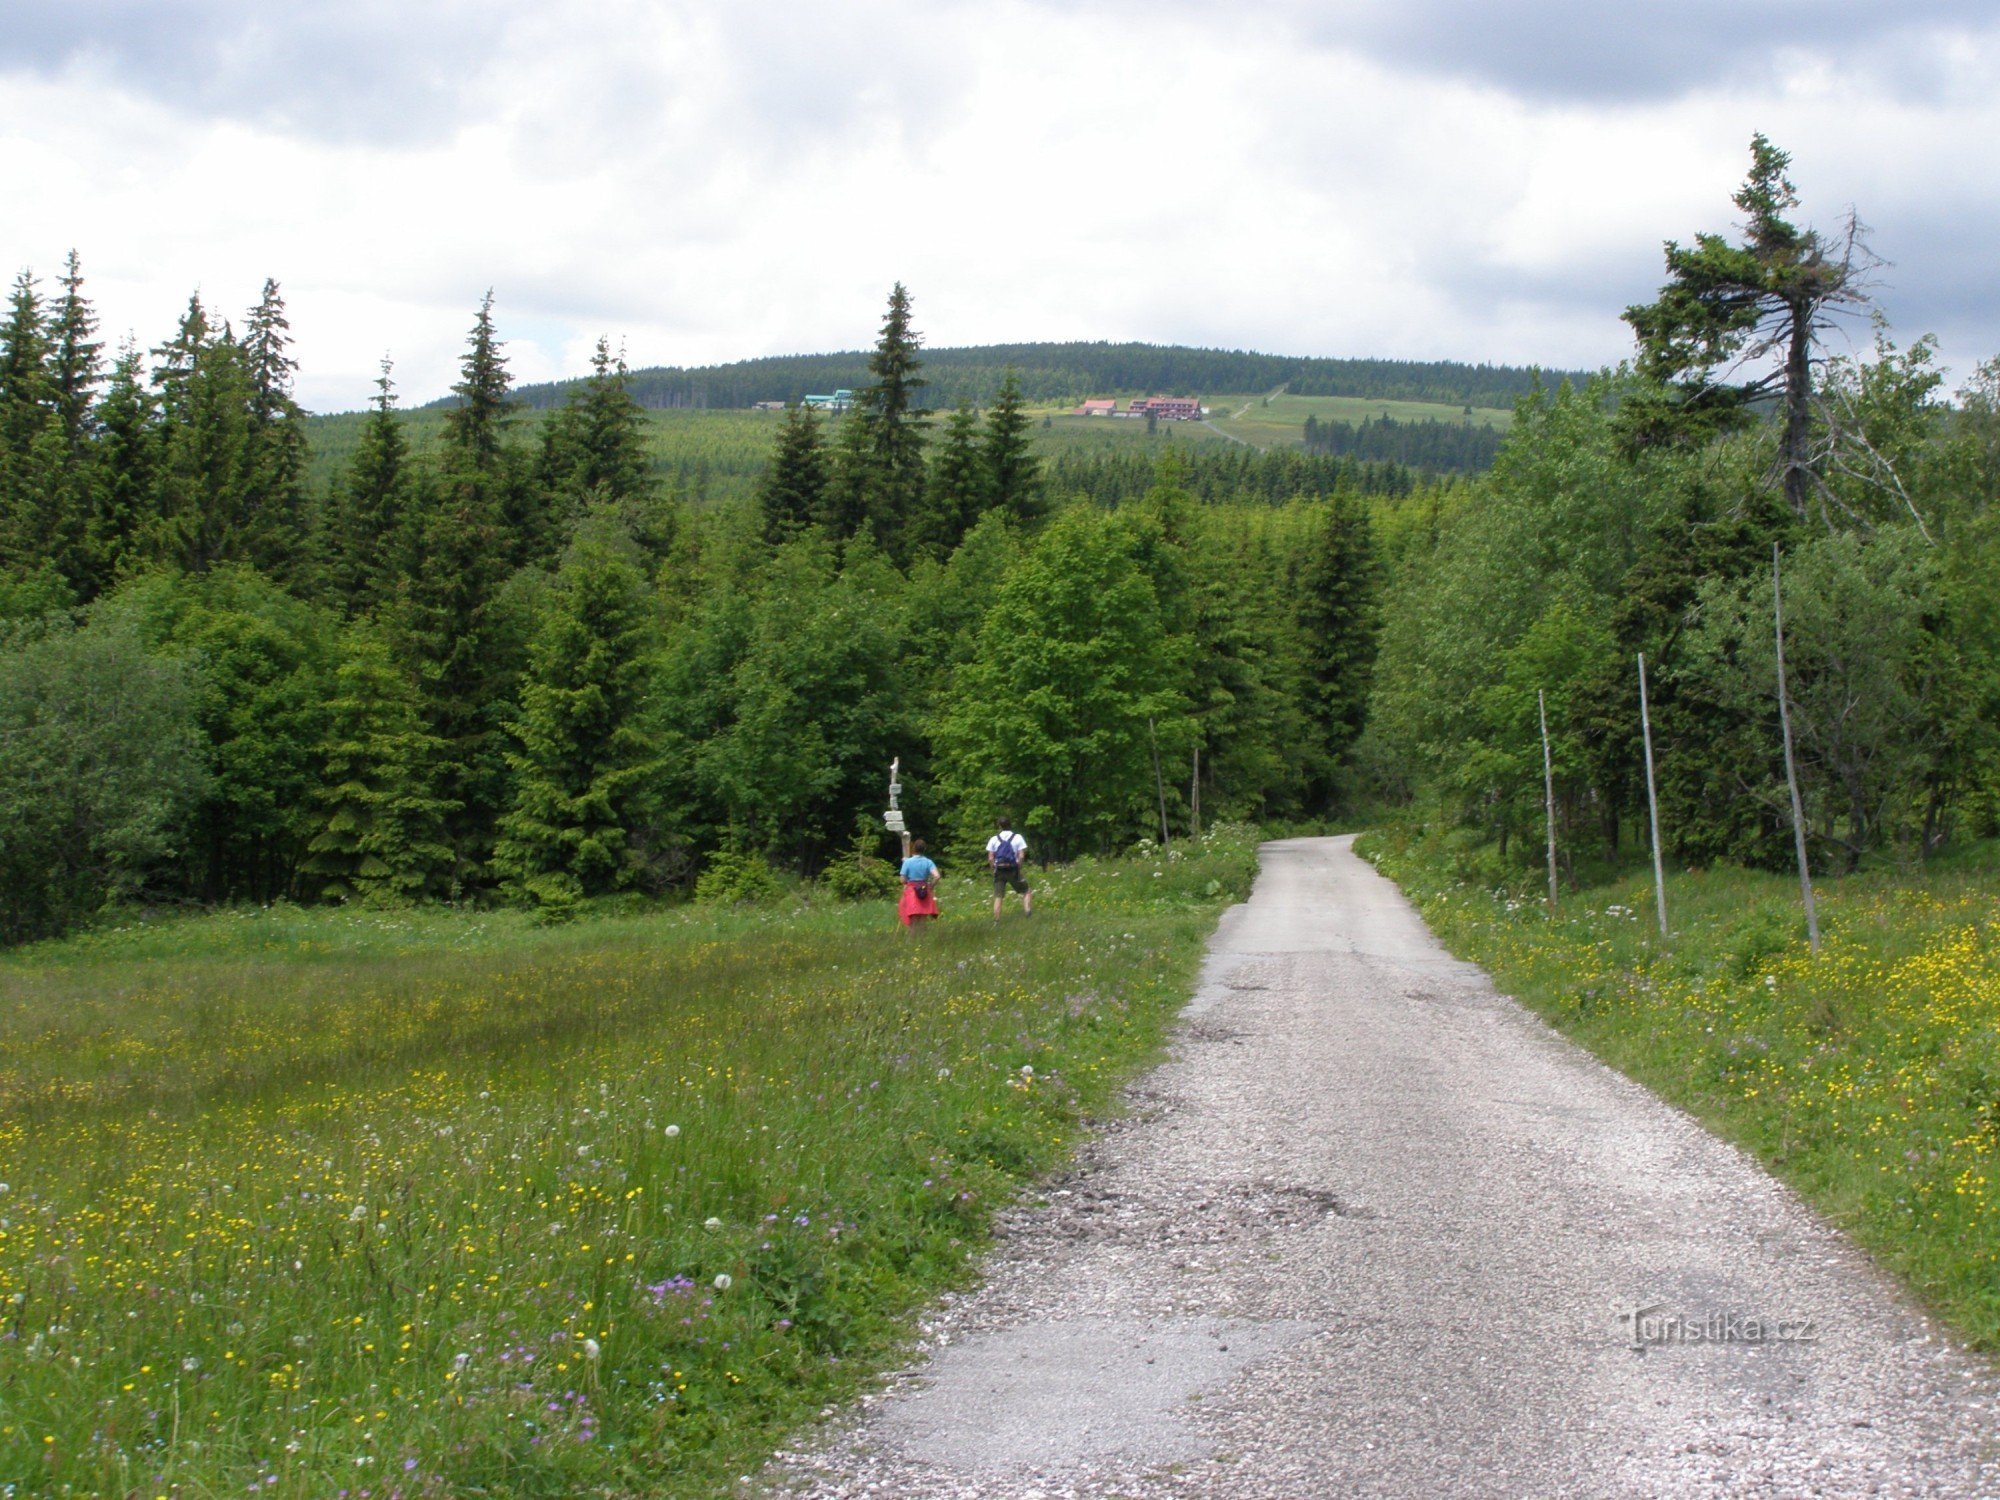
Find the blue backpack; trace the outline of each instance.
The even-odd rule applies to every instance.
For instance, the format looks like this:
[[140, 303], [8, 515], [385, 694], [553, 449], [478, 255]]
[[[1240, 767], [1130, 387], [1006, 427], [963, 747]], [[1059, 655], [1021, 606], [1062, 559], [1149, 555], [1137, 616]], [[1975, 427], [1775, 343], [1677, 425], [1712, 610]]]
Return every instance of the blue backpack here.
[[1007, 869], [1018, 868], [1019, 860], [1019, 851], [1014, 841], [1015, 835], [1010, 831], [1003, 831], [998, 836], [999, 841], [993, 856], [995, 869]]

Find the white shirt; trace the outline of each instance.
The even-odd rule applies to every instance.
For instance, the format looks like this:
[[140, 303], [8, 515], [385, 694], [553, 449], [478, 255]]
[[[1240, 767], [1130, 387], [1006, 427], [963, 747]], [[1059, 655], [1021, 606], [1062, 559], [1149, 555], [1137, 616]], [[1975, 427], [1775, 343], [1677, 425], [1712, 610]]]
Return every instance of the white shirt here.
[[[1004, 836], [1011, 842], [1017, 863], [1024, 857], [1027, 846], [1024, 837], [1016, 831], [1009, 830]], [[986, 848], [990, 857], [1000, 850], [1003, 835], [997, 834], [988, 840]]]

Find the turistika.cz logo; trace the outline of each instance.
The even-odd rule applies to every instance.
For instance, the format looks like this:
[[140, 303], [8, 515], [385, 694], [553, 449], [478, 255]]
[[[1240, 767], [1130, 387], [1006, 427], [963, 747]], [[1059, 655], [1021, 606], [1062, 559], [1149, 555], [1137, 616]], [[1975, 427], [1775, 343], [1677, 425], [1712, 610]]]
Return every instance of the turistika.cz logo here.
[[1711, 1312], [1695, 1315], [1665, 1312], [1666, 1304], [1656, 1302], [1619, 1311], [1616, 1318], [1629, 1334], [1631, 1349], [1669, 1345], [1732, 1344], [1756, 1345], [1811, 1343], [1817, 1340], [1816, 1324], [1812, 1318], [1776, 1318], [1737, 1312]]

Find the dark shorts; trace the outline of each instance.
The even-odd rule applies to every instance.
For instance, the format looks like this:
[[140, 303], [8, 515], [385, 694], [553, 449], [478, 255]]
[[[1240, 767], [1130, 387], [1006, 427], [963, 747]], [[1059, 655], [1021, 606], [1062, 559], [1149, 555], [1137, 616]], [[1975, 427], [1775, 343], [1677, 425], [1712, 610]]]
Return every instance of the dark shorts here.
[[993, 871], [994, 879], [994, 894], [996, 898], [1002, 897], [1010, 888], [1015, 892], [1026, 894], [1030, 888], [1023, 875], [1021, 866], [1015, 865], [1006, 867], [995, 866]]

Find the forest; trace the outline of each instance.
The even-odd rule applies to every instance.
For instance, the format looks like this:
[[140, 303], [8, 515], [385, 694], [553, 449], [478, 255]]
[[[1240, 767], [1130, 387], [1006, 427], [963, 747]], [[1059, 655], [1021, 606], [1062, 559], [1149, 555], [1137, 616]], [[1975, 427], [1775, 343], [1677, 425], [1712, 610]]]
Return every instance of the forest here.
[[[1063, 860], [1231, 817], [1284, 828], [1385, 813], [1444, 822], [1498, 872], [1536, 861], [1549, 798], [1566, 877], [1633, 857], [1646, 803], [1636, 660], [1646, 657], [1663, 838], [1675, 861], [1779, 867], [1793, 856], [1772, 629], [1774, 555], [1780, 562], [1791, 723], [1810, 859], [1831, 874], [1884, 858], [1915, 861], [2000, 823], [2000, 582], [1992, 501], [2000, 487], [2000, 362], [1981, 367], [1949, 398], [1928, 337], [1899, 346], [1867, 296], [1868, 252], [1856, 229], [1801, 226], [1784, 154], [1759, 137], [1729, 234], [1671, 244], [1659, 300], [1628, 309], [1634, 358], [1593, 377], [1518, 384], [1515, 420], [1485, 475], [1432, 479], [1406, 463], [1320, 450], [1038, 454], [1023, 405], [1038, 370], [1078, 368], [1032, 351], [975, 405], [946, 352], [926, 352], [898, 284], [843, 418], [789, 411], [755, 484], [727, 503], [695, 504], [647, 456], [641, 377], [600, 342], [592, 372], [537, 423], [524, 422], [487, 296], [434, 443], [412, 445], [389, 372], [342, 461], [314, 477], [278, 285], [234, 328], [196, 300], [161, 346], [106, 354], [75, 257], [50, 289], [21, 273], [0, 336], [0, 939], [25, 940], [131, 903], [513, 901], [557, 917], [590, 902], [876, 870], [886, 767], [900, 756], [914, 822], [951, 860], [971, 854], [996, 812], [1011, 812], [1039, 855]], [[1513, 372], [1366, 362], [1383, 388], [1493, 395]], [[1181, 382], [1136, 356], [1119, 368], [1163, 389]], [[1838, 348], [1842, 324], [1873, 335], [1861, 353]], [[806, 361], [803, 386], [839, 378]]]
[[1359, 423], [1334, 420], [1321, 423], [1315, 416], [1307, 416], [1303, 443], [1308, 450], [1369, 461], [1394, 463], [1435, 472], [1479, 473], [1492, 465], [1501, 445], [1501, 434], [1488, 427], [1467, 423], [1455, 425], [1437, 421], [1399, 421], [1393, 417], [1365, 418]]
[[[928, 398], [944, 409], [964, 400], [989, 405], [1011, 373], [1025, 401], [1070, 403], [1116, 392], [1194, 394], [1261, 391], [1283, 386], [1297, 395], [1343, 396], [1508, 408], [1542, 377], [1555, 382], [1569, 373], [1445, 361], [1297, 358], [1247, 352], [1141, 344], [1036, 343], [927, 350], [924, 359]], [[768, 399], [794, 404], [808, 394], [862, 388], [871, 382], [870, 353], [862, 350], [843, 353], [773, 357], [691, 369], [648, 368], [630, 372], [629, 391], [645, 407], [743, 407]], [[566, 400], [571, 382], [522, 386], [518, 397], [530, 408], [554, 407]]]
[[0, 824], [0, 936], [47, 935], [120, 903], [514, 901], [560, 915], [583, 903], [867, 867], [891, 759], [901, 756], [914, 817], [940, 848], [974, 847], [997, 811], [1012, 811], [1047, 857], [1114, 849], [1200, 803], [1207, 817], [1303, 817], [1333, 805], [1365, 695], [1373, 575], [1364, 491], [1409, 488], [1408, 475], [1294, 454], [1043, 472], [1013, 380], [986, 409], [930, 413], [908, 293], [893, 292], [860, 409], [835, 421], [792, 410], [755, 492], [738, 505], [692, 505], [650, 465], [628, 373], [601, 342], [593, 374], [525, 438], [489, 296], [474, 318], [455, 395], [434, 444], [411, 445], [385, 368], [374, 407], [341, 466], [312, 484], [282, 298], [273, 282], [237, 332], [195, 299], [166, 343], [105, 358], [75, 258], [50, 297], [24, 272], [0, 330]]

